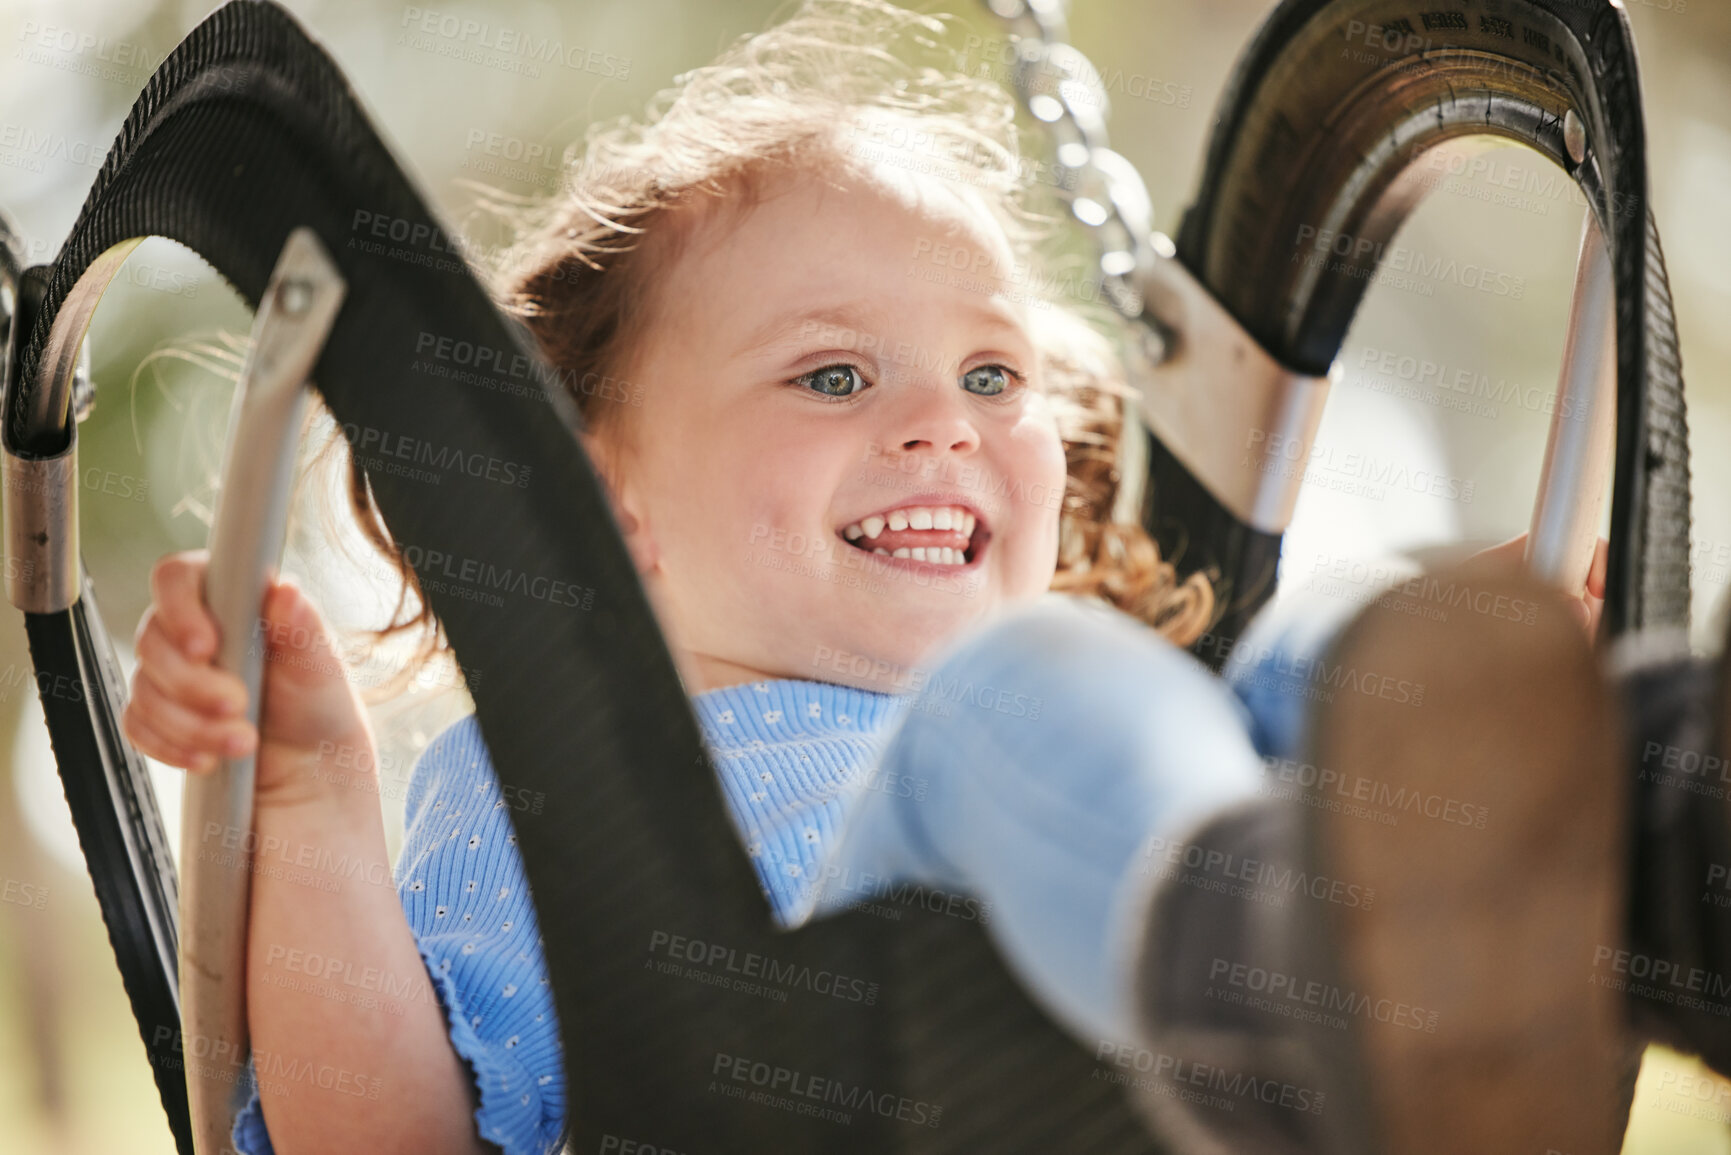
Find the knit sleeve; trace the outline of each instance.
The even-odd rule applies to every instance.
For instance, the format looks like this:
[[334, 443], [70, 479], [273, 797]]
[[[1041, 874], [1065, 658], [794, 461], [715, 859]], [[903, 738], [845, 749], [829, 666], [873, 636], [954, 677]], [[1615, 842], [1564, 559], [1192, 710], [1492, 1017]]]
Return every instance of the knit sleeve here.
[[[511, 813], [531, 821], [540, 808], [537, 797], [496, 779], [477, 721], [470, 715], [444, 730], [423, 753], [412, 773], [406, 802], [405, 842], [394, 873], [399, 897], [447, 1021], [453, 1045], [473, 1073], [479, 1103], [475, 1116], [478, 1134], [510, 1155], [540, 1155], [557, 1150], [564, 1136], [566, 1109], [564, 1075], [557, 1023], [539, 935]], [[235, 1124], [236, 1148], [247, 1155], [273, 1155], [255, 1096]]]

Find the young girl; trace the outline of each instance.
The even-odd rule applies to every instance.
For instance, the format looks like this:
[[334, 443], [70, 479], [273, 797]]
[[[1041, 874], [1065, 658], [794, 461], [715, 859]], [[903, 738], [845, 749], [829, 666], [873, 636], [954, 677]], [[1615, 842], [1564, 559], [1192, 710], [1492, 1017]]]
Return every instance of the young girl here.
[[[1045, 718], [1042, 741], [1076, 743], [1062, 716], [1083, 691], [1047, 681], [1045, 693], [954, 703], [925, 692], [964, 639], [1014, 639], [1007, 624], [1057, 609], [1048, 594], [1086, 595], [1123, 630], [1140, 619], [1164, 636], [1124, 643], [1139, 664], [1094, 675], [1121, 684], [1115, 707], [1189, 741], [1185, 783], [1159, 805], [1176, 822], [1255, 791], [1262, 764], [1245, 736], [1246, 711], [1179, 649], [1206, 629], [1213, 607], [1205, 580], [1179, 581], [1139, 526], [1113, 521], [1123, 388], [1110, 347], [1061, 304], [1026, 291], [1036, 250], [1010, 99], [994, 84], [923, 65], [940, 24], [872, 0], [812, 0], [789, 20], [684, 76], [649, 123], [594, 134], [566, 192], [537, 221], [502, 278], [502, 301], [524, 319], [549, 359], [581, 384], [585, 438], [702, 725], [733, 819], [779, 920], [793, 926], [812, 912], [820, 877], [845, 902], [851, 866], [909, 851], [881, 814], [853, 826], [845, 870], [833, 856], [850, 813], [860, 809], [879, 756], [913, 716], [926, 734], [957, 709], [976, 726]], [[319, 610], [287, 579], [274, 585], [262, 610], [270, 646], [259, 729], [247, 725], [239, 679], [212, 667], [217, 627], [201, 606], [202, 553], [166, 557], [155, 568], [125, 729], [144, 753], [199, 773], [257, 746], [257, 844], [315, 849], [305, 860], [348, 864], [333, 889], [273, 871], [255, 874], [249, 942], [249, 1016], [259, 1091], [236, 1125], [242, 1152], [554, 1150], [566, 1125], [557, 1024], [509, 813], [473, 717], [440, 733], [417, 764], [408, 799], [406, 842], [389, 887], [355, 882], [389, 873], [377, 797], [331, 772], [378, 765], [369, 725]], [[1061, 910], [1056, 956], [1039, 941], [1005, 942], [1055, 1013], [1084, 1036], [1104, 1037], [1100, 938], [1110, 894]], [[1050, 893], [1033, 896], [1008, 933], [1052, 916]], [[326, 997], [334, 973], [380, 996], [368, 1002]], [[310, 1061], [332, 1078], [284, 1083], [276, 1073]], [[413, 572], [366, 515], [360, 519], [413, 585]], [[985, 669], [1015, 647], [965, 651]]]

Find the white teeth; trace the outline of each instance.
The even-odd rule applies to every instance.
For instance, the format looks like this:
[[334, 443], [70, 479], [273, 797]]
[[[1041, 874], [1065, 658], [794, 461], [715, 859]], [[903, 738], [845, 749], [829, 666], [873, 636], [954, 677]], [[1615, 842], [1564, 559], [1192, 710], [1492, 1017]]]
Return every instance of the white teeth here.
[[925, 547], [914, 547], [911, 552], [913, 560], [923, 561], [927, 561], [927, 551]]
[[906, 546], [895, 550], [892, 556], [898, 558], [907, 558], [911, 557], [911, 552]]
[[873, 550], [873, 553], [877, 555], [890, 556], [890, 551], [882, 547], [878, 547]]
[[[972, 513], [959, 507], [906, 507], [884, 515], [872, 515], [842, 529], [845, 539], [867, 549], [885, 531], [924, 530], [956, 532], [971, 538], [977, 525], [977, 517]], [[943, 560], [950, 564], [966, 564], [965, 550], [952, 547], [928, 547], [906, 552], [897, 551], [894, 556], [905, 556], [927, 561]]]

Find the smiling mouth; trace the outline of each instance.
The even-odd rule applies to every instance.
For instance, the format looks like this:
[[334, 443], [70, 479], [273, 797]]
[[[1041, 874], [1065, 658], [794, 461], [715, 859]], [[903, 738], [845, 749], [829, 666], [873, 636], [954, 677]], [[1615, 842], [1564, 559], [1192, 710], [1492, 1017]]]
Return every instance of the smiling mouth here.
[[838, 534], [848, 544], [861, 551], [898, 560], [905, 560], [958, 569], [970, 568], [978, 561], [991, 535], [983, 520], [966, 508], [950, 505], [908, 506], [862, 519], [839, 530]]

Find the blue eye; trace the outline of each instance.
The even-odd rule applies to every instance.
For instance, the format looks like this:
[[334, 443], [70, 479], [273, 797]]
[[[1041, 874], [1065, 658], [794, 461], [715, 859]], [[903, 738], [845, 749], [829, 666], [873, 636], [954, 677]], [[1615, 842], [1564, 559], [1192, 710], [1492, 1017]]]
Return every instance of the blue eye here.
[[962, 383], [965, 390], [971, 391], [983, 396], [998, 396], [1007, 391], [1015, 378], [1012, 371], [1000, 365], [991, 364], [980, 366], [970, 370], [962, 376]]
[[797, 383], [804, 384], [822, 396], [838, 398], [844, 398], [862, 392], [866, 384], [855, 366], [844, 364], [836, 364], [824, 367], [794, 379]]

